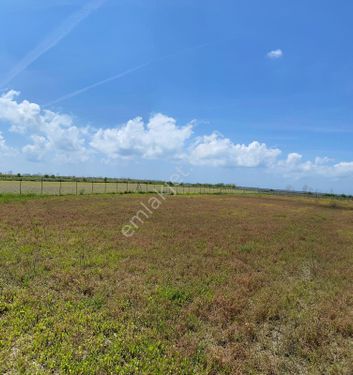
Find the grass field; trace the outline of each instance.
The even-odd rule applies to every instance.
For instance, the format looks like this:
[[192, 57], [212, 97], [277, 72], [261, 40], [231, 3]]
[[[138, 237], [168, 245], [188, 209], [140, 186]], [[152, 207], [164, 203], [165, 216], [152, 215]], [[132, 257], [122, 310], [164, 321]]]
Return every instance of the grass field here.
[[0, 208], [0, 373], [48, 374], [52, 373], [97, 374], [352, 374], [353, 346], [353, 311], [352, 290], [353, 268], [353, 204], [348, 201], [332, 201], [318, 199], [231, 195], [193, 196], [171, 196], [147, 219], [132, 238], [123, 237], [120, 230], [150, 197], [146, 195], [99, 195], [93, 196], [79, 196], [3, 199]]

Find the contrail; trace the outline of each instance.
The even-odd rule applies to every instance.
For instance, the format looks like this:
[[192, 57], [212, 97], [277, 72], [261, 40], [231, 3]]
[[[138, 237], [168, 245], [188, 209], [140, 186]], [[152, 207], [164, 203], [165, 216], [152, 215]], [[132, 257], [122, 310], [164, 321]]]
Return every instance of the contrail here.
[[126, 70], [120, 73], [107, 78], [79, 89], [67, 94], [42, 106], [47, 107], [58, 103], [81, 94], [99, 86], [103, 85], [106, 83], [116, 80], [140, 70], [152, 64], [154, 64], [178, 55], [197, 49], [198, 49], [209, 45], [213, 43], [204, 43], [199, 45], [191, 47], [154, 59]]
[[81, 9], [70, 16], [56, 29], [52, 32], [32, 50], [13, 68], [5, 79], [0, 83], [0, 87], [4, 87], [41, 56], [56, 45], [77, 27], [79, 23], [89, 16], [92, 12], [101, 7], [106, 0], [91, 0], [84, 5]]
[[63, 96], [51, 102], [44, 105], [43, 106], [43, 107], [47, 107], [56, 104], [65, 100], [76, 96], [96, 87], [100, 86], [111, 81], [121, 78], [134, 72], [144, 68], [145, 67], [152, 63], [150, 62], [146, 62], [148, 63], [141, 64], [137, 66], [124, 71], [118, 74], [105, 79], [87, 86], [83, 88], [77, 90]]

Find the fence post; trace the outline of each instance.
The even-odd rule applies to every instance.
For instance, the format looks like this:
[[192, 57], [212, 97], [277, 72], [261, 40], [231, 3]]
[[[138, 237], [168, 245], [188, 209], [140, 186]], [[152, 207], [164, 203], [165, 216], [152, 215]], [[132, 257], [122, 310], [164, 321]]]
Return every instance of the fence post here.
[[61, 195], [62, 189], [62, 182], [60, 179], [59, 184], [59, 197]]
[[75, 185], [76, 195], [78, 195], [78, 182], [76, 179], [75, 183], [76, 187]]
[[107, 183], [105, 180], [105, 186], [104, 193], [108, 192], [107, 191]]
[[20, 191], [20, 196], [22, 193], [22, 179], [20, 179], [20, 187], [19, 185]]

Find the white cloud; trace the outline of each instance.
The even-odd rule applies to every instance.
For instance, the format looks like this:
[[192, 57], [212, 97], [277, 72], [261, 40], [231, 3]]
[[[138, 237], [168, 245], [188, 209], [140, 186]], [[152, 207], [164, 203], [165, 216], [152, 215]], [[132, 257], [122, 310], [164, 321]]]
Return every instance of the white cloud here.
[[16, 152], [16, 150], [8, 146], [4, 137], [2, 133], [0, 131], [0, 156], [5, 156], [14, 155]]
[[19, 96], [20, 93], [12, 90], [0, 96], [0, 121], [8, 122], [11, 126], [11, 131], [22, 133], [26, 131], [27, 127], [35, 125], [37, 127], [40, 117], [40, 106], [34, 103], [31, 103], [26, 100], [18, 104], [15, 99]]
[[32, 137], [31, 135], [32, 143], [27, 145], [22, 148], [23, 153], [27, 156], [28, 160], [35, 161], [43, 160], [46, 154], [49, 150], [50, 148], [48, 140], [44, 136], [34, 135]]
[[167, 157], [172, 158], [179, 158], [183, 155], [185, 143], [191, 136], [193, 126], [192, 122], [184, 126], [178, 126], [175, 119], [161, 114], [154, 114], [146, 124], [138, 117], [129, 121], [120, 127], [94, 130], [74, 125], [74, 120], [71, 116], [42, 109], [38, 104], [27, 101], [18, 101], [19, 92], [13, 90], [0, 96], [0, 121], [7, 123], [11, 131], [29, 137], [32, 143], [26, 144], [21, 150], [31, 161], [42, 160], [51, 155], [58, 161], [84, 161], [94, 152], [102, 154], [108, 159], [140, 157], [147, 159], [154, 159]]
[[10, 160], [14, 160], [17, 155], [17, 150], [9, 146], [8, 145], [3, 135], [0, 130], [0, 166], [1, 170], [8, 168], [7, 162]]
[[283, 51], [281, 49], [277, 49], [275, 50], [269, 51], [266, 56], [268, 57], [266, 58], [273, 59], [278, 59], [282, 57], [283, 57]]
[[306, 173], [310, 173], [317, 172], [320, 165], [320, 163], [315, 162], [322, 159], [317, 158], [314, 162], [310, 161], [303, 161], [303, 155], [296, 153], [290, 153], [285, 160], [280, 160], [274, 165], [274, 169], [280, 171], [283, 175], [300, 177]]
[[327, 157], [317, 157], [313, 160], [304, 160], [303, 155], [294, 152], [288, 154], [284, 160], [279, 158], [282, 153], [281, 149], [268, 147], [266, 144], [253, 141], [249, 145], [239, 144], [234, 144], [231, 140], [213, 132], [211, 135], [200, 137], [191, 148], [188, 155], [188, 160], [191, 164], [196, 165], [219, 167], [245, 167], [249, 168], [262, 167], [266, 169], [270, 172], [292, 178], [297, 178], [308, 177], [316, 175], [332, 178], [336, 178], [349, 176], [353, 176], [353, 162], [346, 162], [334, 163], [334, 160]]
[[240, 144], [234, 144], [231, 140], [213, 132], [211, 135], [200, 137], [192, 147], [190, 151], [189, 160], [191, 164], [198, 165], [224, 166], [243, 167], [257, 167], [263, 165], [271, 165], [281, 153], [280, 149], [267, 147], [266, 144], [255, 141], [248, 145]]
[[21, 150], [33, 160], [40, 160], [50, 153], [58, 160], [75, 161], [82, 161], [87, 159], [88, 151], [85, 144], [86, 142], [87, 128], [75, 126], [71, 116], [41, 109], [39, 105], [25, 100], [19, 103], [16, 99], [20, 94], [15, 91], [10, 91], [0, 97], [0, 121], [7, 123], [10, 127], [10, 131], [24, 135], [29, 133], [33, 143], [25, 146]]
[[1, 132], [0, 133], [0, 151], [6, 150], [7, 148], [6, 142]]
[[329, 178], [339, 178], [353, 175], [353, 161], [336, 162], [326, 157], [317, 157], [312, 160], [305, 160], [302, 154], [292, 152], [282, 159], [282, 150], [255, 140], [248, 144], [235, 143], [231, 140], [215, 132], [211, 134], [193, 138], [194, 121], [184, 125], [178, 125], [175, 119], [159, 113], [153, 115], [145, 123], [141, 117], [137, 117], [118, 127], [94, 129], [76, 124], [72, 116], [41, 109], [40, 105], [26, 100], [18, 101], [19, 92], [10, 91], [0, 96], [0, 122], [8, 126], [9, 130], [21, 138], [16, 140], [17, 144], [22, 139], [22, 147], [14, 148], [7, 144], [0, 130], [0, 155], [5, 161], [7, 156], [22, 154], [28, 161], [43, 161], [48, 164], [52, 161], [61, 163], [74, 162], [78, 164], [90, 160], [98, 163], [103, 160], [133, 159], [182, 160], [196, 166], [227, 167], [259, 168], [275, 174], [295, 178], [308, 177], [317, 175]]
[[104, 129], [99, 129], [94, 135], [90, 144], [95, 149], [110, 159], [140, 157], [148, 159], [154, 159], [167, 156], [174, 158], [181, 157], [184, 149], [185, 143], [192, 135], [192, 123], [182, 126], [177, 126], [175, 119], [166, 116], [162, 114], [156, 114], [150, 118], [147, 124], [145, 125], [142, 118], [138, 117], [119, 127]]
[[341, 162], [334, 165], [332, 168], [331, 166], [331, 173], [335, 176], [344, 176], [353, 175], [353, 162]]
[[273, 167], [278, 171], [287, 176], [300, 178], [306, 176], [318, 175], [328, 177], [344, 177], [348, 176], [353, 175], [353, 162], [347, 162], [333, 163], [333, 160], [327, 157], [317, 157], [312, 161], [303, 161], [303, 156], [299, 154], [295, 153], [290, 153], [286, 160], [279, 160]]

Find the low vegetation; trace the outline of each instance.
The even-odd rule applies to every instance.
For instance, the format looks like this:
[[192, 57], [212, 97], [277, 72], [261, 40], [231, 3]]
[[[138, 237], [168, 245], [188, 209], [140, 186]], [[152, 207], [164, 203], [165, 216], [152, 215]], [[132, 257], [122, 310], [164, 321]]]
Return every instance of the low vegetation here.
[[239, 195], [172, 196], [142, 224], [131, 239], [123, 237], [120, 230], [141, 207], [140, 203], [148, 199], [148, 195], [115, 195], [3, 198], [0, 202], [0, 373], [46, 374], [57, 373], [92, 374], [351, 374], [353, 346], [353, 309], [352, 292], [353, 266], [353, 204], [349, 201], [286, 197]]

